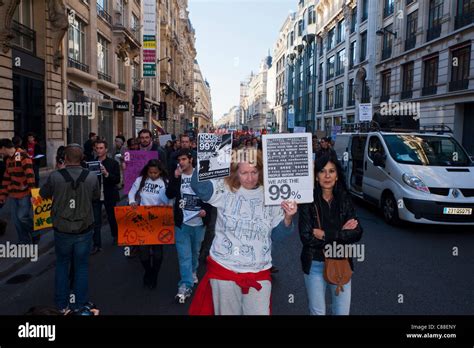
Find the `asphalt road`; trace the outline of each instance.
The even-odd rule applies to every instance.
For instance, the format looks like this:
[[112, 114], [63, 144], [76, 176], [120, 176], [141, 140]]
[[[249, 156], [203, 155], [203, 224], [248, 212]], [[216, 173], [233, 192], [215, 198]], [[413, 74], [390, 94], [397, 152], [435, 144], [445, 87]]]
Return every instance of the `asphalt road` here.
[[[474, 300], [472, 294], [474, 283], [474, 228], [468, 228], [412, 225], [396, 228], [384, 223], [380, 214], [368, 205], [357, 201], [356, 208], [365, 232], [360, 243], [364, 245], [365, 257], [363, 262], [355, 262], [355, 272], [353, 276], [351, 314], [364, 315], [393, 315], [406, 314], [439, 315], [474, 314]], [[142, 288], [142, 267], [137, 258], [126, 258], [122, 248], [113, 246], [108, 226], [103, 227], [104, 250], [90, 259], [90, 299], [98, 305], [103, 315], [131, 314], [144, 315], [186, 315], [189, 304], [177, 304], [174, 299], [179, 278], [177, 256], [174, 246], [166, 246], [164, 259], [159, 276], [157, 289], [151, 290]], [[29, 264], [0, 282], [0, 315], [25, 313], [32, 305], [53, 305], [54, 277], [54, 252], [42, 256], [38, 262]], [[297, 234], [282, 242], [274, 244], [273, 253], [274, 263], [280, 271], [274, 277], [272, 299], [274, 315], [308, 315], [306, 295], [299, 257], [302, 248]], [[18, 284], [7, 284], [8, 279], [25, 273], [29, 279]], [[458, 256], [453, 256], [453, 247], [458, 247]], [[204, 271], [204, 264], [199, 271], [201, 278]]]

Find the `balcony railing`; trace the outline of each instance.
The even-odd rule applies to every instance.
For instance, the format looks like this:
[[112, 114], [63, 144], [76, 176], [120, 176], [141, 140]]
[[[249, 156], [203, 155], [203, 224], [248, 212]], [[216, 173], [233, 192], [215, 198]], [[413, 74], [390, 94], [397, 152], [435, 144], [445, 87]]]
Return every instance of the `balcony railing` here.
[[326, 105], [325, 109], [326, 111], [331, 110], [333, 109], [333, 105]]
[[336, 101], [334, 105], [334, 109], [338, 109], [343, 108], [343, 102], [342, 100], [340, 101]]
[[348, 99], [347, 104], [348, 107], [356, 105], [355, 104], [355, 99]]
[[103, 8], [102, 6], [97, 3], [97, 15], [105, 20], [107, 23], [112, 24], [112, 18], [110, 14], [104, 9]]
[[126, 84], [124, 83], [118, 83], [118, 86], [120, 90], [125, 91], [126, 91]]
[[427, 41], [430, 41], [439, 37], [440, 37], [442, 28], [441, 24], [440, 24], [427, 29]]
[[13, 19], [12, 24], [13, 33], [15, 33], [15, 37], [13, 40], [13, 44], [24, 49], [36, 54], [36, 32], [30, 28], [14, 20]]
[[433, 95], [437, 94], [437, 86], [429, 86], [427, 87], [423, 87], [422, 90], [422, 96]]
[[402, 91], [401, 94], [401, 99], [411, 99], [413, 95], [413, 90], [405, 90], [407, 91]]
[[111, 76], [106, 74], [102, 72], [98, 72], [98, 75], [99, 79], [104, 80], [108, 82], [111, 82]]
[[339, 68], [341, 69], [336, 70], [335, 77], [336, 75], [336, 77], [344, 74], [344, 67]]
[[468, 89], [469, 83], [469, 79], [462, 79], [464, 80], [451, 81], [449, 84], [449, 91], [455, 91]]
[[388, 102], [390, 98], [390, 95], [381, 95], [380, 97], [380, 101], [381, 103], [384, 102]]
[[78, 69], [87, 73], [89, 73], [89, 66], [81, 62], [70, 57], [68, 57], [68, 67], [74, 68]]
[[458, 29], [467, 25], [474, 23], [474, 8], [469, 11], [456, 16], [455, 19], [455, 29]]
[[382, 49], [382, 60], [384, 60], [390, 58], [392, 54], [392, 47], [386, 47]]
[[409, 50], [415, 47], [416, 43], [416, 36], [411, 36], [413, 37], [408, 37], [405, 41], [405, 51]]

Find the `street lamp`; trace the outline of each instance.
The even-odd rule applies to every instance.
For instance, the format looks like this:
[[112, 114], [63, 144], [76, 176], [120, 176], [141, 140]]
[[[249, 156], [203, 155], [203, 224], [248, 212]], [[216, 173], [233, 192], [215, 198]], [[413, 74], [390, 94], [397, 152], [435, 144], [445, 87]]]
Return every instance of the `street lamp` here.
[[393, 32], [385, 28], [383, 28], [376, 31], [376, 33], [377, 36], [384, 36], [385, 33], [388, 33], [392, 35], [396, 38], [397, 38], [397, 33], [395, 32]]

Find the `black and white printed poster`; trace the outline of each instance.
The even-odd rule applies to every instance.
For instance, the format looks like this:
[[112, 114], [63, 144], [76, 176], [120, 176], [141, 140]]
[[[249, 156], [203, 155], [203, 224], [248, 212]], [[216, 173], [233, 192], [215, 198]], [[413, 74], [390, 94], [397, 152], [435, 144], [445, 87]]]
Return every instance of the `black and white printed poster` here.
[[198, 161], [198, 180], [203, 181], [218, 178], [230, 176], [230, 168], [232, 157], [232, 134], [221, 134], [221, 135], [210, 133], [198, 133], [198, 149], [197, 153]]
[[278, 205], [285, 200], [293, 200], [299, 203], [309, 203], [313, 202], [313, 196], [314, 180], [312, 154], [312, 135], [309, 133], [293, 133], [291, 134], [278, 134], [266, 135], [262, 136], [263, 146], [264, 174], [265, 200], [265, 205]]

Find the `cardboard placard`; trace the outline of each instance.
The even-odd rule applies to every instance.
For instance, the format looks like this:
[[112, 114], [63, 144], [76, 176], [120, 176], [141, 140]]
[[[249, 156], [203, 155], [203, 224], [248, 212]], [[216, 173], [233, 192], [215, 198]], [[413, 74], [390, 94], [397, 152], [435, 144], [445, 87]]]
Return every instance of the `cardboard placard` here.
[[118, 226], [118, 246], [143, 245], [176, 244], [175, 243], [173, 206], [139, 206], [135, 208], [126, 206], [115, 207], [115, 215]]
[[197, 157], [198, 161], [198, 181], [202, 181], [229, 176], [230, 174], [230, 169], [232, 158], [232, 133], [219, 135], [210, 133], [199, 133], [197, 145], [198, 145]]
[[265, 198], [265, 205], [278, 205], [285, 200], [293, 200], [299, 203], [309, 203], [313, 202], [314, 176], [313, 171], [312, 148], [312, 137], [311, 133], [299, 133], [295, 134], [281, 134], [263, 135], [263, 142], [264, 178]]
[[139, 177], [141, 171], [148, 161], [152, 159], [158, 159], [158, 151], [141, 151], [137, 150], [135, 151], [126, 151], [123, 158], [126, 165], [124, 176], [124, 193], [128, 194], [131, 188], [137, 177]]
[[53, 227], [52, 222], [51, 214], [52, 204], [52, 199], [43, 199], [39, 194], [40, 189], [36, 188], [31, 190], [31, 194], [33, 199], [33, 221], [34, 231], [36, 231]]

